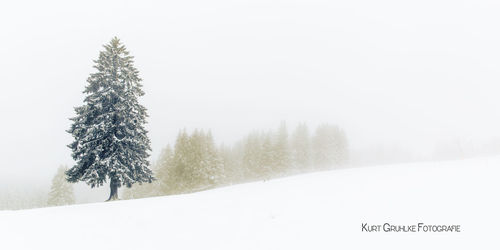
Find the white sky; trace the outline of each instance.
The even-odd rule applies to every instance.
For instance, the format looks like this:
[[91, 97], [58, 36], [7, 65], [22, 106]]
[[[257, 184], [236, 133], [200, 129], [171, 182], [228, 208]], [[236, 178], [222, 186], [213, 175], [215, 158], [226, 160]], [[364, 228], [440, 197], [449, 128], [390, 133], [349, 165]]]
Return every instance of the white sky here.
[[0, 113], [2, 117], [0, 125], [0, 182], [46, 181], [51, 178], [60, 164], [72, 165], [69, 148], [71, 137], [65, 131], [70, 125], [68, 118], [74, 116], [73, 107], [81, 105], [86, 78], [93, 70], [92, 65], [103, 45], [116, 35], [123, 41], [136, 60], [136, 65], [144, 81], [146, 95], [141, 102], [150, 110], [149, 128], [155, 157], [163, 146], [173, 141], [180, 128], [211, 128], [218, 142], [232, 143], [253, 129], [277, 127], [282, 120], [288, 121], [291, 128], [299, 121], [307, 121], [311, 128], [322, 122], [338, 123], [347, 131], [353, 149], [382, 143], [399, 145], [423, 152], [430, 151], [437, 141], [455, 137], [481, 141], [500, 134], [500, 32], [500, 2], [480, 0], [422, 0], [416, 1], [384, 0], [323, 1], [309, 0], [288, 1], [268, 0], [228, 1], [185, 0], [178, 1], [13, 1], [0, 3]]

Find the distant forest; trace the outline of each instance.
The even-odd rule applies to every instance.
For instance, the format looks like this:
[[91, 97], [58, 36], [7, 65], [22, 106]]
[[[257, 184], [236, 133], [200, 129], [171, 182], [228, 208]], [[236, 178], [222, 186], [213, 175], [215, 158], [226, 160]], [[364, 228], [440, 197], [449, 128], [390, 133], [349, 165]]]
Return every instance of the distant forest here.
[[337, 126], [327, 124], [321, 125], [311, 132], [306, 124], [299, 124], [289, 136], [287, 125], [283, 122], [277, 130], [252, 132], [243, 139], [231, 146], [224, 145], [216, 146], [211, 131], [195, 130], [189, 133], [185, 130], [180, 131], [173, 147], [169, 145], [164, 148], [161, 154], [152, 167], [156, 178], [154, 182], [134, 186], [124, 190], [123, 197], [129, 199], [187, 193], [240, 183], [263, 180], [308, 172], [337, 168], [347, 163], [349, 157], [348, 142], [344, 131]]

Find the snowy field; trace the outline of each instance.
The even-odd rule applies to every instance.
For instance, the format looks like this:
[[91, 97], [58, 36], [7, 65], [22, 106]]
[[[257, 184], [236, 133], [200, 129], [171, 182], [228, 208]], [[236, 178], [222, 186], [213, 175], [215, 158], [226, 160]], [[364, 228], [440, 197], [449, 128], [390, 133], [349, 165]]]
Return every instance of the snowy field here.
[[[297, 176], [275, 180], [234, 186], [192, 194], [136, 200], [17, 211], [0, 211], [0, 249], [217, 249], [453, 249], [500, 249], [499, 235], [500, 219], [500, 157], [491, 157], [454, 161], [404, 164], [329, 171]], [[409, 233], [361, 232], [361, 223], [380, 224], [387, 223], [396, 224], [461, 224], [461, 233]]]

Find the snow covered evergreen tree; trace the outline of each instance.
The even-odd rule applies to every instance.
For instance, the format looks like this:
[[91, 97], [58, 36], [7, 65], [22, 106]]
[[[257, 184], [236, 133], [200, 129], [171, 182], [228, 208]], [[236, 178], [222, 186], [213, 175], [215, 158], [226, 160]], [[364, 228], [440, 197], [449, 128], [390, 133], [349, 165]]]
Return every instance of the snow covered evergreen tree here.
[[311, 145], [309, 131], [307, 125], [304, 123], [298, 125], [292, 136], [291, 143], [292, 159], [297, 171], [304, 171], [308, 170], [308, 169], [311, 164]]
[[262, 145], [261, 147], [259, 161], [260, 159], [260, 170], [259, 177], [266, 179], [272, 176], [273, 174], [273, 151], [272, 136], [273, 136], [272, 132], [268, 132], [268, 133], [262, 135]]
[[203, 162], [202, 166], [204, 175], [205, 185], [208, 186], [216, 186], [222, 183], [225, 177], [223, 161], [217, 150], [212, 134], [209, 130], [207, 133], [202, 133], [202, 148]]
[[242, 177], [240, 166], [239, 154], [235, 152], [237, 147], [237, 146], [233, 147], [229, 147], [222, 144], [217, 148], [217, 150], [223, 169], [222, 171], [224, 174], [221, 182], [225, 184], [230, 184], [237, 183]]
[[244, 142], [244, 146], [242, 154], [243, 154], [242, 159], [242, 170], [243, 174], [247, 180], [250, 179], [255, 179], [259, 177], [261, 172], [262, 141], [260, 133], [254, 132], [247, 136]]
[[184, 184], [185, 191], [189, 191], [189, 192], [206, 189], [215, 186], [220, 183], [223, 178], [223, 169], [222, 162], [217, 153], [211, 133], [205, 133], [202, 131], [195, 130], [189, 138], [188, 143], [189, 151], [183, 154], [188, 163], [182, 166], [182, 170], [177, 166]]
[[325, 124], [318, 127], [312, 140], [313, 155], [315, 167], [321, 169], [337, 167], [347, 163], [348, 157], [348, 144], [347, 139], [345, 134], [339, 127], [327, 124]]
[[51, 192], [50, 190], [49, 196], [47, 201], [47, 205], [52, 206], [70, 205], [74, 203], [74, 198], [73, 187], [70, 183], [66, 181], [65, 175], [66, 167], [62, 166], [58, 168], [57, 172], [52, 181]]
[[274, 172], [279, 175], [284, 175], [289, 173], [291, 162], [290, 155], [290, 151], [288, 139], [288, 133], [286, 123], [282, 122], [275, 136], [275, 141], [273, 147], [273, 151], [274, 165], [273, 163]]
[[174, 152], [171, 146], [167, 144], [167, 147], [163, 149], [160, 155], [157, 163], [158, 167], [156, 174], [157, 181], [158, 183], [159, 193], [163, 195], [169, 194], [175, 191], [176, 182], [174, 176], [174, 164], [173, 162]]
[[109, 44], [104, 45], [104, 51], [100, 52], [99, 58], [95, 61], [97, 72], [90, 75], [87, 81], [88, 83], [84, 91], [86, 95], [83, 106], [75, 108], [76, 117], [72, 118], [73, 124], [68, 131], [74, 138], [74, 142], [69, 145], [73, 152], [72, 156], [77, 164], [66, 172], [68, 181], [73, 182], [83, 181], [92, 187], [99, 187], [109, 180], [111, 192], [108, 200], [118, 199], [118, 188], [123, 185], [130, 187], [135, 183], [151, 182], [154, 178], [152, 172], [148, 167], [149, 163], [150, 140], [144, 127], [147, 115], [146, 110], [138, 101], [139, 97], [144, 95], [138, 70], [133, 66], [133, 58], [122, 44], [119, 39], [114, 37]]
[[169, 183], [175, 183], [175, 185], [169, 188], [175, 193], [181, 193], [188, 188], [187, 187], [191, 180], [187, 179], [184, 173], [191, 164], [191, 154], [192, 152], [190, 144], [190, 138], [188, 134], [185, 129], [180, 131], [177, 137], [176, 142], [174, 148], [174, 155], [172, 159], [173, 163], [173, 170], [168, 172], [171, 173], [167, 177]]

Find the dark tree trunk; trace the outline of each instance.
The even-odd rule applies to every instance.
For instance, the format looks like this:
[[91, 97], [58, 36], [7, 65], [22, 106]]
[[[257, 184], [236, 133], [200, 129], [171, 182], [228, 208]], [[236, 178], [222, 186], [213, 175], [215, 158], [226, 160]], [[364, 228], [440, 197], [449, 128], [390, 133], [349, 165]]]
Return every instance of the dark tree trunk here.
[[112, 181], [110, 183], [110, 195], [108, 200], [106, 201], [118, 200], [118, 184], [116, 182]]

